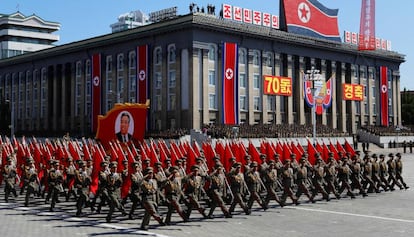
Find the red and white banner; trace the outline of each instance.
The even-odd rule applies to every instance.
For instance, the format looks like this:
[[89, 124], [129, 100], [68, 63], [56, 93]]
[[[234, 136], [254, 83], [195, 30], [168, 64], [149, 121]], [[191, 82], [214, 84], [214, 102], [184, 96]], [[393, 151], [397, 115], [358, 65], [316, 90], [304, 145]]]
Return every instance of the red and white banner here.
[[223, 124], [237, 124], [238, 122], [238, 75], [237, 65], [238, 55], [238, 48], [236, 43], [224, 43], [223, 48], [223, 110]]
[[148, 45], [142, 45], [137, 47], [137, 77], [138, 81], [137, 86], [137, 102], [143, 104], [145, 104], [148, 97]]
[[97, 119], [99, 114], [100, 116], [101, 112], [101, 90], [102, 86], [101, 79], [101, 55], [99, 54], [96, 54], [92, 55], [92, 125], [91, 127], [93, 132], [97, 131], [98, 124]]
[[385, 66], [381, 66], [380, 69], [380, 96], [381, 116], [381, 125], [383, 126], [387, 126], [389, 125], [388, 116], [388, 68]]
[[362, 0], [361, 14], [359, 39], [358, 50], [375, 50], [376, 48], [375, 29], [375, 0]]

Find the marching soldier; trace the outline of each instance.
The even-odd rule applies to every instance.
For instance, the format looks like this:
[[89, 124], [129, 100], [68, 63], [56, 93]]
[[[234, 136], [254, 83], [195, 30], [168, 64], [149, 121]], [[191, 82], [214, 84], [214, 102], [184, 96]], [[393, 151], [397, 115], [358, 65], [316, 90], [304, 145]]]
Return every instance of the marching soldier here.
[[302, 193], [304, 193], [312, 203], [315, 203], [315, 201], [313, 197], [310, 193], [307, 185], [308, 175], [308, 169], [306, 165], [306, 158], [302, 157], [300, 160], [300, 163], [298, 167], [297, 168], [296, 179], [296, 183], [298, 188], [296, 193], [296, 197], [299, 199]]
[[271, 160], [269, 162], [269, 166], [266, 170], [265, 175], [265, 185], [267, 193], [265, 201], [265, 206], [269, 206], [268, 205], [271, 199], [275, 200], [283, 208], [284, 204], [279, 198], [276, 192], [278, 185], [278, 172], [275, 166], [275, 161]]
[[314, 188], [312, 192], [313, 192], [313, 199], [318, 193], [318, 192], [322, 194], [323, 198], [328, 201], [330, 200], [329, 195], [325, 189], [324, 187], [325, 185], [325, 164], [321, 157], [320, 158], [318, 153], [317, 156], [316, 163], [313, 168], [314, 172], [313, 179], [313, 184]]
[[58, 202], [58, 198], [61, 193], [63, 193], [63, 182], [64, 180], [63, 173], [60, 169], [60, 162], [56, 160], [52, 161], [52, 168], [50, 169], [48, 178], [49, 188], [51, 196], [51, 202], [50, 211], [53, 211], [54, 208], [56, 203]]
[[342, 163], [338, 168], [338, 178], [340, 183], [340, 187], [338, 192], [340, 196], [345, 189], [347, 190], [347, 195], [349, 195], [352, 199], [355, 198], [355, 194], [353, 193], [349, 182], [350, 176], [350, 172], [351, 172], [350, 168], [348, 164], [348, 159], [347, 157], [343, 157], [342, 159]]
[[375, 185], [375, 184], [372, 178], [372, 166], [371, 159], [368, 154], [364, 157], [363, 172], [363, 188], [369, 191], [367, 192], [369, 193], [373, 193], [374, 191], [378, 193], [379, 191]]
[[131, 164], [133, 167], [133, 172], [131, 175], [131, 185], [130, 198], [132, 202], [132, 205], [129, 214], [129, 219], [133, 220], [133, 215], [135, 210], [138, 206], [138, 204], [142, 202], [141, 193], [141, 187], [144, 176], [143, 176], [139, 162], [134, 162]]
[[258, 170], [258, 163], [254, 160], [251, 164], [250, 170], [246, 173], [246, 181], [250, 194], [250, 196], [247, 204], [249, 209], [251, 209], [254, 201], [255, 201], [265, 210], [267, 210], [267, 206], [265, 206], [263, 201], [260, 196], [260, 191], [262, 187], [263, 182], [261, 179], [260, 174]]
[[403, 164], [401, 158], [401, 154], [399, 153], [397, 153], [396, 156], [397, 157], [395, 162], [396, 166], [396, 180], [400, 182], [405, 189], [407, 189], [409, 188], [404, 181], [402, 175]]
[[292, 188], [294, 183], [294, 172], [292, 167], [291, 166], [291, 160], [287, 158], [284, 162], [284, 165], [282, 169], [282, 177], [283, 193], [281, 199], [282, 202], [285, 203], [288, 196], [290, 197], [295, 205], [299, 205], [300, 204], [298, 200], [298, 199], [293, 192]]
[[9, 199], [10, 193], [13, 193], [14, 196], [17, 197], [16, 186], [15, 188], [16, 185], [19, 181], [19, 176], [18, 176], [16, 167], [13, 163], [11, 157], [10, 156], [6, 158], [7, 162], [8, 163], [4, 165], [3, 170], [3, 177], [5, 181], [5, 185], [4, 189], [5, 195], [5, 202], [7, 203]]
[[[154, 176], [157, 181], [157, 184], [160, 190], [163, 188], [163, 185], [167, 179], [166, 173], [165, 173], [161, 162], [156, 162], [155, 165]], [[160, 197], [160, 203], [163, 203], [166, 199], [162, 193], [159, 193]]]
[[387, 178], [388, 173], [388, 169], [387, 164], [385, 160], [385, 156], [384, 154], [380, 154], [379, 167], [379, 177], [381, 181], [381, 182], [384, 186], [384, 191], [388, 191], [389, 189], [389, 184]]
[[356, 155], [352, 157], [352, 161], [349, 166], [349, 167], [351, 170], [350, 174], [351, 184], [351, 188], [354, 189], [359, 189], [359, 193], [364, 197], [368, 196], [367, 195], [367, 194], [360, 180], [361, 180], [361, 176], [362, 170], [360, 157]]
[[108, 161], [101, 161], [100, 166], [101, 170], [99, 171], [98, 178], [98, 188], [95, 196], [93, 199], [91, 206], [91, 210], [94, 211], [94, 209], [96, 202], [99, 197], [100, 201], [97, 208], [97, 213], [100, 213], [102, 206], [109, 200], [107, 186], [108, 186], [107, 181], [107, 177], [109, 173], [108, 165]]
[[395, 190], [394, 187], [396, 185], [401, 189], [403, 189], [403, 187], [396, 178], [396, 164], [394, 160], [394, 156], [393, 153], [390, 153], [389, 156], [389, 160], [387, 161], [388, 175], [388, 181], [391, 192]]
[[210, 186], [209, 190], [210, 196], [212, 200], [208, 217], [211, 218], [213, 214], [216, 207], [219, 206], [221, 209], [223, 213], [226, 218], [231, 218], [232, 216], [225, 205], [225, 204], [222, 197], [225, 197], [226, 195], [228, 184], [223, 170], [224, 170], [223, 166], [221, 164], [217, 164], [214, 171], [210, 174]]
[[182, 183], [183, 185], [183, 190], [187, 198], [186, 203], [187, 209], [186, 216], [188, 220], [190, 216], [193, 208], [196, 208], [199, 212], [204, 218], [207, 218], [207, 215], [205, 213], [205, 208], [203, 208], [199, 202], [199, 197], [201, 192], [202, 186], [202, 179], [199, 175], [199, 166], [194, 164], [191, 168], [191, 173], [184, 178]]
[[142, 220], [141, 227], [142, 230], [148, 230], [149, 226], [149, 222], [152, 215], [157, 221], [158, 221], [160, 225], [165, 225], [161, 217], [158, 213], [158, 194], [158, 189], [157, 182], [153, 176], [153, 168], [148, 166], [145, 170], [144, 175], [145, 175], [141, 184], [143, 206], [145, 210], [144, 216]]
[[27, 161], [27, 164], [24, 169], [24, 178], [26, 185], [27, 188], [25, 197], [25, 201], [24, 205], [27, 207], [29, 203], [29, 200], [32, 194], [34, 194], [38, 192], [39, 186], [38, 173], [36, 167], [35, 167], [33, 158], [27, 158], [26, 163]]
[[333, 193], [337, 199], [340, 199], [340, 195], [339, 195], [335, 186], [335, 180], [337, 176], [337, 165], [335, 160], [333, 157], [329, 157], [328, 159], [328, 163], [325, 167], [325, 175], [326, 187], [326, 191], [328, 195], [327, 200], [328, 201], [330, 200], [329, 195], [329, 193]]
[[167, 200], [168, 208], [168, 210], [165, 221], [165, 224], [169, 225], [171, 222], [171, 217], [174, 210], [176, 210], [176, 211], [183, 220], [185, 222], [188, 220], [179, 202], [180, 198], [182, 197], [181, 182], [178, 171], [178, 167], [177, 166], [174, 166], [170, 167], [168, 172], [169, 174], [168, 178], [163, 186], [164, 193]]
[[89, 187], [91, 183], [91, 177], [85, 162], [81, 160], [80, 160], [78, 164], [79, 164], [79, 168], [75, 173], [75, 186], [77, 190], [77, 196], [78, 196], [76, 204], [77, 209], [76, 216], [80, 216], [84, 213], [82, 213], [82, 209], [83, 207], [88, 205], [89, 199]]
[[76, 167], [75, 165], [72, 157], [69, 157], [68, 160], [68, 164], [66, 168], [65, 169], [66, 177], [65, 184], [67, 191], [66, 198], [66, 200], [67, 202], [72, 194], [76, 200], [77, 198], [76, 193], [73, 188], [74, 187], [75, 179]]
[[121, 174], [116, 172], [117, 168], [117, 163], [118, 162], [114, 161], [110, 163], [110, 172], [107, 177], [107, 185], [108, 197], [109, 211], [107, 215], [106, 220], [108, 223], [111, 222], [113, 211], [114, 213], [115, 207], [116, 208], [121, 211], [123, 215], [127, 214], [122, 205], [120, 201], [121, 197], [120, 192], [120, 188], [122, 184], [122, 179]]
[[378, 192], [380, 192], [379, 188], [382, 187], [384, 191], [385, 189], [386, 191], [387, 187], [381, 180], [380, 175], [379, 177], [380, 171], [380, 165], [378, 161], [378, 157], [375, 153], [372, 157], [373, 158], [372, 163], [372, 179], [374, 183], [376, 188], [377, 188]]
[[244, 179], [244, 175], [241, 171], [241, 162], [236, 162], [232, 170], [229, 174], [230, 185], [232, 193], [233, 193], [233, 200], [229, 209], [229, 213], [231, 214], [234, 210], [236, 205], [239, 204], [244, 211], [246, 215], [250, 215], [251, 211], [250, 210], [245, 203], [243, 199], [243, 196], [246, 191], [247, 186]]

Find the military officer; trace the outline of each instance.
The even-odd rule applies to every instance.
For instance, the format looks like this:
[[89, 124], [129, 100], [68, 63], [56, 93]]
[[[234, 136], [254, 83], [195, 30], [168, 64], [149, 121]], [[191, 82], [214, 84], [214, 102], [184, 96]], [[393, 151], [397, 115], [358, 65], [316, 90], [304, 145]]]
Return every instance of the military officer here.
[[130, 198], [132, 202], [131, 208], [129, 214], [129, 219], [133, 219], [133, 215], [135, 210], [138, 206], [138, 204], [142, 202], [141, 193], [141, 185], [144, 177], [139, 162], [134, 162], [131, 164], [133, 168], [133, 171], [131, 175], [131, 183]]
[[237, 204], [239, 204], [244, 211], [246, 215], [250, 215], [251, 211], [250, 210], [245, 203], [243, 197], [247, 191], [246, 186], [247, 186], [244, 179], [244, 175], [241, 171], [241, 166], [242, 166], [240, 162], [236, 162], [232, 170], [228, 175], [230, 183], [231, 190], [233, 195], [233, 200], [229, 209], [229, 213], [231, 214], [234, 210]]
[[400, 153], [396, 153], [396, 162], [395, 160], [396, 168], [396, 180], [399, 181], [404, 188], [407, 189], [409, 188], [406, 183], [405, 183], [403, 178], [402, 175], [403, 164], [401, 158], [402, 158]]
[[194, 164], [191, 168], [191, 173], [184, 178], [182, 182], [184, 194], [186, 195], [186, 203], [187, 209], [186, 216], [188, 220], [190, 218], [191, 212], [193, 208], [196, 208], [199, 212], [204, 218], [208, 218], [205, 212], [205, 208], [200, 205], [199, 201], [199, 197], [201, 192], [202, 186], [202, 179], [200, 175], [199, 177], [199, 166]]
[[91, 177], [85, 162], [81, 160], [78, 162], [79, 167], [75, 172], [75, 182], [74, 187], [76, 188], [77, 194], [78, 199], [77, 197], [76, 205], [77, 209], [76, 216], [80, 216], [84, 213], [82, 213], [82, 208], [85, 206], [89, 205], [89, 189], [91, 182]]
[[121, 197], [120, 188], [123, 182], [121, 174], [117, 172], [117, 165], [118, 165], [116, 161], [114, 161], [109, 164], [110, 172], [107, 177], [107, 185], [108, 197], [109, 211], [107, 215], [106, 220], [108, 223], [111, 222], [112, 216], [115, 209], [116, 208], [121, 211], [123, 215], [127, 214], [123, 206], [120, 201]]
[[254, 160], [251, 164], [250, 169], [246, 174], [246, 181], [250, 194], [250, 196], [247, 204], [249, 209], [251, 209], [254, 201], [256, 201], [265, 211], [267, 208], [267, 206], [265, 206], [263, 201], [260, 196], [260, 192], [263, 187], [262, 186], [263, 182], [261, 179], [259, 171], [258, 163]]
[[298, 199], [293, 192], [292, 188], [294, 183], [294, 176], [293, 169], [291, 166], [291, 160], [287, 158], [284, 162], [284, 165], [282, 169], [282, 177], [283, 193], [281, 199], [282, 202], [285, 203], [288, 196], [291, 198], [294, 204], [298, 205], [300, 204], [298, 200]]
[[216, 164], [215, 169], [210, 175], [210, 182], [209, 193], [212, 200], [209, 213], [208, 215], [210, 219], [212, 216], [216, 207], [219, 206], [221, 209], [223, 213], [226, 218], [231, 218], [232, 216], [225, 205], [225, 204], [222, 198], [226, 196], [228, 183], [227, 182], [226, 177], [224, 173], [224, 167], [220, 164]]
[[3, 177], [5, 181], [4, 191], [5, 193], [5, 202], [7, 203], [9, 199], [10, 193], [12, 193], [17, 198], [16, 185], [18, 183], [19, 177], [17, 173], [17, 169], [15, 165], [13, 164], [12, 159], [10, 156], [6, 158], [7, 164], [4, 165], [3, 170]]
[[157, 206], [158, 208], [158, 189], [157, 182], [154, 178], [153, 167], [147, 167], [144, 172], [144, 177], [141, 184], [142, 197], [142, 201], [145, 212], [144, 216], [142, 220], [141, 227], [142, 230], [148, 230], [149, 226], [149, 222], [152, 215], [157, 221], [158, 221], [160, 225], [165, 225], [165, 224], [162, 218], [158, 213]]
[[49, 182], [49, 188], [51, 192], [51, 202], [50, 211], [53, 211], [54, 208], [56, 203], [58, 202], [58, 198], [60, 194], [64, 192], [63, 185], [64, 179], [62, 170], [60, 170], [60, 163], [58, 160], [54, 160], [53, 162], [52, 160], [52, 167], [49, 171], [48, 184]]
[[171, 217], [174, 210], [176, 210], [176, 211], [183, 220], [185, 222], [187, 221], [187, 217], [182, 209], [180, 204], [179, 201], [182, 196], [181, 183], [180, 176], [178, 172], [178, 167], [176, 166], [171, 166], [168, 171], [169, 176], [168, 176], [166, 181], [163, 186], [164, 193], [167, 200], [168, 208], [168, 210], [165, 221], [165, 224], [169, 225], [171, 222]]
[[38, 193], [39, 184], [38, 173], [38, 172], [34, 164], [34, 159], [30, 157], [31, 158], [27, 158], [26, 163], [26, 165], [24, 169], [24, 177], [27, 189], [26, 192], [24, 205], [27, 207], [29, 203], [29, 200], [32, 194]]

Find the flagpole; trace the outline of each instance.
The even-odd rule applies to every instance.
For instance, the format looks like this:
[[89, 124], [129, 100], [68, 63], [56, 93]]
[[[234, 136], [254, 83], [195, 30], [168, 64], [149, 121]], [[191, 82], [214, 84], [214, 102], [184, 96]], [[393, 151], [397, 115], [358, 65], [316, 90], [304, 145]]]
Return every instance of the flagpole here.
[[312, 65], [311, 69], [306, 71], [306, 76], [305, 80], [310, 81], [312, 82], [312, 86], [311, 91], [313, 99], [312, 104], [312, 115], [313, 135], [313, 143], [315, 146], [316, 142], [316, 103], [315, 94], [316, 90], [315, 85], [315, 81], [320, 81], [322, 80], [320, 72], [320, 70], [315, 69]]

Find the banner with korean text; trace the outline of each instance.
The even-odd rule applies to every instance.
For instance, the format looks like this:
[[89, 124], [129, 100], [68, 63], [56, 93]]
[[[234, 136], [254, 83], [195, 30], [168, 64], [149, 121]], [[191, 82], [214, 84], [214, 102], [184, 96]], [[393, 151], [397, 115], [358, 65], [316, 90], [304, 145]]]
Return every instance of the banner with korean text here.
[[288, 77], [275, 76], [265, 75], [263, 78], [264, 84], [263, 88], [264, 92], [262, 93], [269, 95], [292, 96], [292, 79]]
[[342, 84], [343, 91], [342, 92], [343, 96], [343, 100], [349, 100], [358, 101], [362, 101], [364, 97], [364, 86], [359, 84], [349, 84], [343, 83], [345, 84]]

